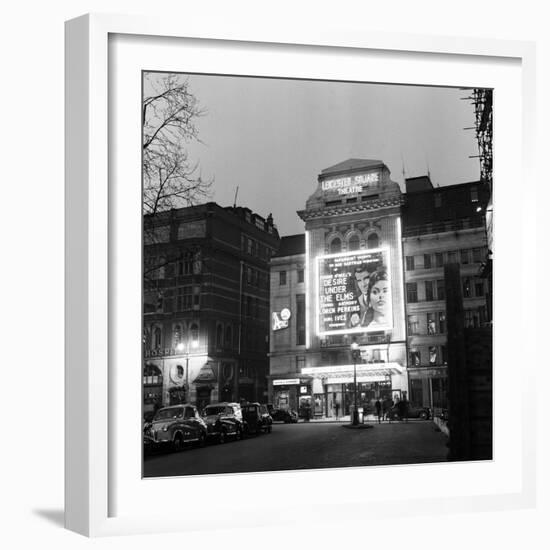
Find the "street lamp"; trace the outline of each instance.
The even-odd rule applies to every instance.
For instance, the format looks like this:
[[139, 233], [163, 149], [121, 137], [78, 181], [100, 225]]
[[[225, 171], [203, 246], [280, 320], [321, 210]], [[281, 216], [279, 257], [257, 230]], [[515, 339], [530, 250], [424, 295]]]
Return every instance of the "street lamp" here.
[[351, 353], [353, 361], [354, 373], [354, 408], [352, 420], [352, 425], [359, 425], [359, 416], [357, 402], [357, 385], [356, 364], [359, 357], [360, 353], [359, 345], [354, 338], [351, 344]]
[[[189, 344], [187, 344], [187, 350], [185, 358], [186, 360], [186, 367], [185, 374], [186, 372], [185, 394], [185, 401], [189, 403], [189, 348]], [[180, 352], [180, 353], [183, 352], [185, 345], [181, 342], [179, 342], [176, 347], [176, 350]]]

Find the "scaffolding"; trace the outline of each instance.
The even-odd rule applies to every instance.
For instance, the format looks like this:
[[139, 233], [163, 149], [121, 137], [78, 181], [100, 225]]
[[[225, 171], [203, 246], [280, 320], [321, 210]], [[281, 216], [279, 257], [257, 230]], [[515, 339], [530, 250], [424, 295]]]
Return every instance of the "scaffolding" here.
[[465, 130], [475, 129], [478, 146], [478, 155], [471, 155], [470, 158], [480, 158], [480, 178], [481, 182], [488, 185], [492, 192], [493, 176], [493, 89], [473, 88], [470, 95], [461, 99], [471, 101], [474, 108], [475, 120], [475, 127], [465, 128]]

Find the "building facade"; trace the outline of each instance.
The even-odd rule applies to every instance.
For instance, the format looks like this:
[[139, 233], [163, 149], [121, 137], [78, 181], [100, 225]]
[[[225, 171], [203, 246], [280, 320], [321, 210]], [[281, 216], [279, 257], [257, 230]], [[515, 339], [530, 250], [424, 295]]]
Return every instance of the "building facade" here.
[[316, 188], [299, 214], [305, 225], [305, 234], [282, 238], [280, 252], [271, 260], [271, 316], [269, 399], [275, 407], [296, 409], [309, 416], [331, 418], [349, 414], [355, 403], [367, 413], [373, 411], [375, 399], [408, 400], [415, 404], [438, 409], [446, 408], [448, 395], [447, 334], [444, 264], [459, 264], [466, 326], [476, 327], [486, 323], [488, 282], [480, 276], [480, 267], [487, 255], [484, 216], [488, 198], [486, 187], [478, 182], [434, 188], [428, 176], [406, 179], [406, 194], [391, 180], [389, 169], [379, 160], [351, 159], [321, 171]]
[[[297, 395], [298, 406], [314, 416], [330, 418], [349, 414], [355, 402], [366, 411], [373, 410], [375, 399], [398, 398], [407, 393], [406, 362], [406, 332], [405, 328], [401, 239], [401, 207], [403, 199], [398, 183], [391, 181], [389, 169], [379, 160], [351, 159], [321, 171], [316, 188], [299, 214], [305, 224], [304, 247], [304, 292], [305, 326], [304, 343], [292, 350], [292, 328], [287, 335], [279, 337], [272, 329], [270, 393], [276, 398], [284, 392]], [[276, 280], [282, 272], [291, 271], [302, 261], [299, 254], [275, 257], [272, 263], [272, 286], [273, 314], [282, 304]], [[376, 272], [384, 293], [385, 314], [378, 317], [367, 302], [367, 290], [363, 280]], [[360, 356], [352, 354], [352, 345], [358, 347]]]
[[144, 411], [176, 403], [191, 402], [201, 408], [211, 401], [266, 400], [267, 392], [269, 319], [269, 260], [279, 247], [279, 237], [270, 215], [265, 219], [246, 208], [236, 207], [223, 208], [214, 203], [172, 210], [144, 218], [144, 242], [143, 377]]
[[403, 206], [403, 239], [407, 327], [409, 393], [411, 402], [433, 408], [436, 413], [447, 406], [448, 381], [447, 322], [444, 270], [444, 264], [459, 264], [461, 287], [459, 293], [462, 297], [465, 327], [477, 328], [485, 324], [488, 318], [487, 305], [488, 280], [481, 276], [482, 265], [487, 255], [487, 242], [484, 221], [484, 213], [488, 199], [488, 187], [478, 182], [434, 188], [429, 177], [423, 177], [406, 179], [406, 200]]

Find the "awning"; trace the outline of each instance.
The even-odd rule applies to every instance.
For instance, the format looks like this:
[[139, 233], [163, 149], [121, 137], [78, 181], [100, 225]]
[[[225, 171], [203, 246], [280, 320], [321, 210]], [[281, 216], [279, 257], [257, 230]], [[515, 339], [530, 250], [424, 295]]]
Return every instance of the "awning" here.
[[[357, 364], [355, 370], [357, 378], [372, 379], [374, 377], [385, 377], [393, 375], [398, 375], [404, 373], [404, 367], [398, 363], [392, 362], [387, 363]], [[353, 382], [354, 370], [354, 365], [339, 365], [337, 366], [331, 366], [309, 367], [302, 369], [302, 374], [308, 374], [314, 378], [339, 379], [348, 379], [350, 376]]]

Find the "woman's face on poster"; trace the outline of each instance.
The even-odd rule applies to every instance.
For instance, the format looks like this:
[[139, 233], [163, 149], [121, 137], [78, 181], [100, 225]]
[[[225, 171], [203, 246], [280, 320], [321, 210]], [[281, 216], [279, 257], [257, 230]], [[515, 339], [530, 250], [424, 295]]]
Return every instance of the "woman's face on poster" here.
[[390, 297], [389, 281], [385, 280], [380, 280], [374, 284], [371, 290], [370, 297], [370, 304], [374, 311], [379, 313], [382, 315], [387, 315]]

